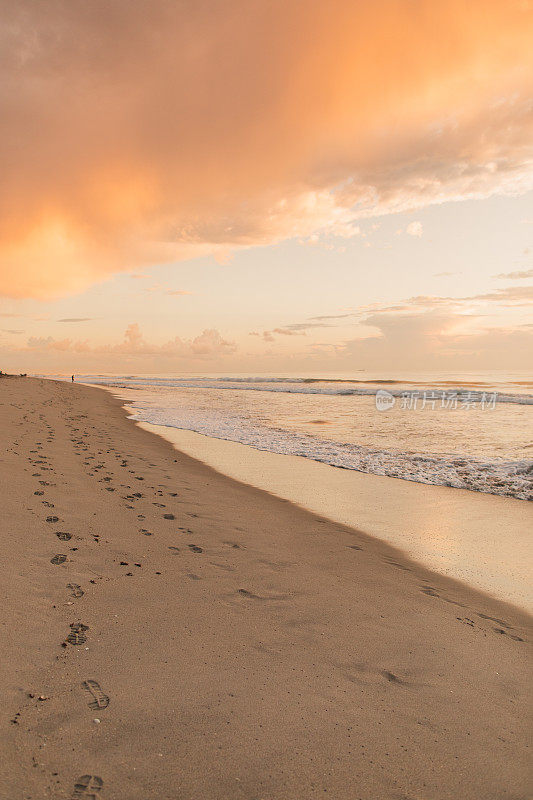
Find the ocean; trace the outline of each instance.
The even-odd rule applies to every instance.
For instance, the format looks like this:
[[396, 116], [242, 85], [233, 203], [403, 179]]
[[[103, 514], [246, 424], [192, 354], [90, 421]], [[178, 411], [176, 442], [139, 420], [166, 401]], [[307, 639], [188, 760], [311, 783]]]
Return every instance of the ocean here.
[[78, 382], [107, 386], [126, 401], [136, 420], [190, 431], [243, 444], [261, 450], [301, 456], [340, 468], [423, 483], [454, 487], [529, 500], [533, 498], [533, 444], [530, 438], [533, 430], [533, 381], [525, 374], [482, 373], [465, 375], [438, 373], [403, 375], [359, 373], [348, 375], [321, 376], [225, 375], [162, 375], [76, 375]]

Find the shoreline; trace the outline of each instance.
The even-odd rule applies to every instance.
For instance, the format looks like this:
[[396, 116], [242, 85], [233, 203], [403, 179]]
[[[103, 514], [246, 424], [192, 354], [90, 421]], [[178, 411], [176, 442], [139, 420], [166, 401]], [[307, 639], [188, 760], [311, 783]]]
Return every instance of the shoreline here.
[[339, 800], [395, 798], [434, 800], [510, 800], [527, 795], [527, 722], [519, 712], [527, 703], [528, 669], [526, 650], [531, 619], [518, 609], [433, 572], [382, 541], [225, 476], [172, 447], [166, 440], [132, 424], [120, 400], [95, 388], [45, 379], [0, 380], [1, 462], [5, 522], [0, 545], [6, 566], [2, 610], [6, 655], [1, 666], [8, 720], [1, 736], [5, 765], [0, 781], [0, 797], [72, 799], [79, 776], [93, 775], [103, 780], [102, 800], [197, 800], [304, 799], [329, 796]]
[[531, 477], [528, 471], [532, 464], [522, 432], [528, 428], [533, 406], [501, 403], [490, 409], [479, 403], [472, 406], [472, 414], [464, 414], [461, 406], [449, 411], [431, 407], [428, 413], [404, 416], [404, 398], [397, 408], [382, 414], [371, 396], [332, 396], [322, 392], [298, 395], [298, 386], [294, 384], [285, 392], [257, 377], [233, 383], [228, 377], [213, 382], [205, 378], [190, 382], [161, 376], [86, 377], [81, 380], [110, 389], [137, 407], [140, 419], [148, 423], [191, 430], [213, 438], [232, 441], [270, 452], [304, 457], [338, 468], [407, 480], [423, 484], [457, 488], [533, 501]]
[[[400, 550], [408, 557], [441, 575], [448, 576], [528, 612], [533, 613], [530, 565], [533, 561], [533, 549], [530, 532], [533, 526], [533, 507], [525, 501], [461, 489], [430, 485], [350, 470], [341, 470], [307, 458], [273, 453], [241, 444], [170, 426], [158, 425], [134, 419], [135, 410], [116, 390], [101, 387], [120, 400], [136, 425], [167, 440], [177, 449], [233, 479], [275, 495], [328, 520], [355, 528]], [[499, 521], [494, 531], [494, 519]]]

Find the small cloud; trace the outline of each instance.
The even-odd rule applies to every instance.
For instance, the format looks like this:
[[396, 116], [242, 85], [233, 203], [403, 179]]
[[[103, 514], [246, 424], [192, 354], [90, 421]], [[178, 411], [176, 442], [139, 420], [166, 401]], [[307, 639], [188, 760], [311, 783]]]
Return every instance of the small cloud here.
[[413, 221], [407, 225], [406, 229], [406, 233], [411, 236], [421, 238], [423, 234], [423, 227], [421, 221]]
[[131, 274], [128, 276], [132, 279], [147, 279], [151, 277], [150, 275], [140, 274]]
[[170, 296], [181, 296], [192, 295], [193, 293], [189, 291], [183, 290], [168, 290], [167, 289], [166, 294]]
[[296, 323], [284, 326], [284, 330], [295, 331], [304, 331], [311, 328], [320, 328], [333, 327], [327, 323], [321, 322], [305, 322], [303, 323]]
[[347, 313], [333, 315], [325, 315], [308, 318], [311, 320], [316, 321], [321, 321], [335, 319], [339, 319], [348, 318], [354, 316], [356, 312], [351, 312]]
[[2, 329], [3, 334], [4, 333], [15, 334], [21, 334], [25, 332], [22, 330], [6, 329]]
[[436, 273], [435, 272], [434, 277], [447, 277], [455, 275], [460, 273], [453, 272], [449, 272], [443, 271], [445, 272]]
[[507, 273], [503, 273], [492, 276], [493, 278], [500, 279], [508, 279], [519, 280], [524, 279], [533, 278], [533, 268], [528, 270], [515, 271]]
[[273, 329], [272, 333], [276, 333], [281, 335], [288, 336], [305, 335], [305, 330], [295, 330], [293, 325], [291, 328], [277, 328]]
[[64, 323], [76, 323], [88, 321], [92, 321], [94, 319], [92, 318], [61, 318], [63, 319], [58, 319], [57, 322]]
[[51, 336], [45, 337], [32, 337], [28, 338], [27, 345], [29, 349], [44, 350], [50, 349], [53, 350], [66, 351], [71, 349], [72, 343], [70, 339], [58, 340], [53, 339]]

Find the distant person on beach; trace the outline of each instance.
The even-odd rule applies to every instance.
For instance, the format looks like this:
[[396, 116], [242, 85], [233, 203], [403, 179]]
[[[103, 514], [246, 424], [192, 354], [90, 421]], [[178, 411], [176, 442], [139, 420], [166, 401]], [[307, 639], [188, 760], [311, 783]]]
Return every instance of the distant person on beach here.
[[71, 376], [71, 381], [74, 382], [74, 375]]

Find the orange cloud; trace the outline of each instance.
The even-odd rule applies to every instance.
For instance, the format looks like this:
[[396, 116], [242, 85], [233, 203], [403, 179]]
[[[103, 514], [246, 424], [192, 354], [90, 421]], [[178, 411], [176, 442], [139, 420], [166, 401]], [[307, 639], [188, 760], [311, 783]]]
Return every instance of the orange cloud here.
[[527, 186], [533, 131], [527, 99], [532, 89], [532, 10], [524, 0], [283, 0], [214, 0], [206, 5], [192, 0], [98, 0], [88, 3], [0, 0], [2, 69], [0, 156], [0, 293], [15, 297], [46, 297], [79, 290], [114, 272], [211, 253], [224, 263], [232, 249], [327, 230], [346, 236], [356, 234], [356, 218], [453, 199], [521, 191]]

